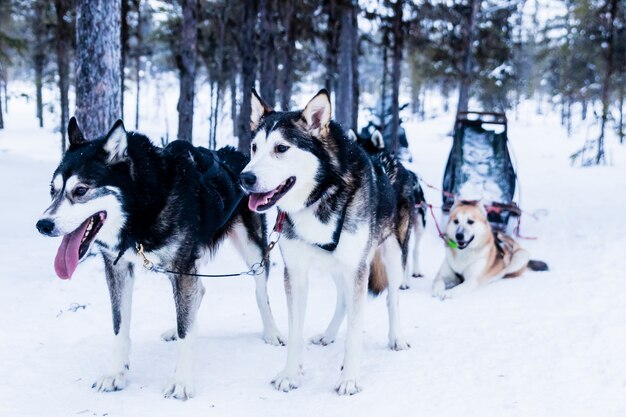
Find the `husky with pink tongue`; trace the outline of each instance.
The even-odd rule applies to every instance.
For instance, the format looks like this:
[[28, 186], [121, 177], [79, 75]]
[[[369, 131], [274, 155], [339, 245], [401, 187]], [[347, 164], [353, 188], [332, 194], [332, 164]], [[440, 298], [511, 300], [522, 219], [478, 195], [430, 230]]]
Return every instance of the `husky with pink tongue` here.
[[331, 119], [331, 107], [329, 93], [323, 89], [300, 111], [274, 111], [253, 90], [252, 97], [251, 126], [252, 130], [251, 159], [240, 175], [242, 187], [250, 194], [248, 208], [261, 213], [275, 206], [285, 215], [282, 237], [279, 242], [285, 265], [284, 276], [289, 318], [288, 354], [285, 366], [272, 381], [275, 388], [285, 392], [299, 387], [301, 383], [304, 348], [303, 335], [309, 270], [313, 268], [331, 275], [337, 286], [337, 299], [335, 313], [327, 329], [311, 340], [315, 344], [326, 345], [334, 342], [347, 312], [347, 328], [342, 372], [334, 390], [341, 395], [351, 395], [361, 391], [360, 366], [367, 289], [374, 294], [388, 290], [389, 332], [389, 347], [396, 351], [410, 348], [399, 324], [398, 290], [408, 271], [407, 258], [414, 208], [403, 200], [402, 195], [412, 192], [408, 181], [400, 181], [403, 170], [400, 163], [390, 156], [369, 155], [354, 141], [349, 139], [342, 127]]
[[[99, 391], [115, 391], [125, 388], [129, 371], [130, 319], [134, 270], [142, 264], [135, 248], [141, 243], [149, 260], [168, 272], [168, 276], [173, 285], [176, 311], [176, 328], [163, 334], [164, 340], [177, 340], [179, 351], [175, 374], [163, 391], [166, 397], [186, 399], [194, 395], [194, 347], [197, 328], [196, 314], [205, 290], [200, 279], [189, 275], [197, 273], [202, 257], [214, 253], [224, 239], [230, 239], [249, 267], [261, 260], [267, 245], [265, 216], [247, 210], [248, 201], [239, 184], [239, 174], [248, 161], [247, 157], [229, 146], [214, 152], [182, 141], [175, 141], [163, 148], [154, 146], [147, 137], [135, 132], [126, 132], [121, 121], [116, 122], [108, 134], [98, 139], [87, 141], [73, 117], [68, 126], [69, 147], [53, 175], [50, 191], [52, 202], [35, 226], [43, 235], [62, 237], [54, 262], [54, 270], [61, 279], [69, 279], [74, 275], [80, 262], [91, 250], [102, 254], [112, 305], [114, 339], [112, 363], [108, 372], [92, 385]], [[257, 301], [263, 324], [263, 337], [268, 344], [281, 345], [285, 342], [276, 326], [270, 309], [266, 286], [267, 271], [255, 276]], [[242, 264], [235, 272], [245, 269]]]

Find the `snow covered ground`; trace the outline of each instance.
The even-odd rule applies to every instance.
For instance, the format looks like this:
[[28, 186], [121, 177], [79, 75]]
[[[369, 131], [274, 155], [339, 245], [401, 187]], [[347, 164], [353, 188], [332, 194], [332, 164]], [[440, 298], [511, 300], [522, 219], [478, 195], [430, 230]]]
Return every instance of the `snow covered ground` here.
[[[425, 279], [413, 279], [411, 289], [401, 294], [402, 324], [413, 349], [397, 353], [386, 349], [387, 319], [384, 296], [367, 302], [362, 383], [365, 391], [351, 398], [339, 397], [333, 392], [343, 354], [343, 329], [337, 342], [329, 347], [307, 346], [302, 388], [287, 394], [275, 391], [268, 382], [283, 366], [287, 348], [265, 345], [260, 336], [261, 323], [254, 299], [254, 284], [247, 278], [204, 281], [207, 292], [200, 310], [197, 358], [196, 398], [184, 403], [162, 398], [161, 389], [173, 372], [176, 346], [159, 340], [160, 333], [174, 325], [174, 309], [169, 282], [162, 276], [140, 272], [136, 283], [133, 310], [130, 385], [123, 391], [105, 394], [92, 391], [91, 384], [107, 368], [112, 331], [109, 301], [101, 261], [94, 257], [82, 263], [71, 281], [62, 281], [54, 275], [53, 260], [59, 240], [41, 237], [33, 226], [48, 203], [49, 180], [59, 158], [57, 135], [49, 129], [36, 128], [32, 103], [14, 99], [0, 138], [0, 326], [4, 339], [0, 345], [0, 415], [5, 416], [401, 416], [626, 416], [626, 225], [623, 214], [626, 191], [626, 150], [610, 141], [613, 166], [582, 169], [569, 167], [568, 155], [581, 146], [587, 131], [581, 126], [573, 139], [566, 139], [555, 115], [539, 116], [522, 111], [519, 121], [511, 120], [510, 139], [516, 153], [523, 192], [522, 208], [540, 215], [540, 221], [526, 216], [522, 233], [539, 239], [522, 241], [534, 257], [549, 262], [550, 273], [528, 273], [519, 279], [500, 281], [473, 294], [443, 302], [430, 296], [430, 285], [444, 254], [430, 217], [421, 247]], [[446, 134], [453, 124], [450, 116], [420, 122], [412, 121], [406, 125], [418, 172], [431, 183], [439, 185], [451, 140]], [[333, 312], [335, 293], [331, 278], [322, 272], [311, 277], [305, 332], [309, 337], [324, 329]], [[273, 269], [269, 287], [273, 310], [280, 328], [286, 333], [286, 306], [279, 267]], [[223, 272], [245, 269], [231, 247], [226, 243], [205, 271]], [[436, 205], [441, 201], [437, 192], [429, 189], [426, 197]]]

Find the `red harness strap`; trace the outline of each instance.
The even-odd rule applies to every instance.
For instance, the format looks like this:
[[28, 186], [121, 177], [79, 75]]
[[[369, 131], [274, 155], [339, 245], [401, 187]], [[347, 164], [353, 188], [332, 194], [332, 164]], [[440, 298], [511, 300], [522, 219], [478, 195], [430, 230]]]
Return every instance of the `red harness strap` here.
[[279, 210], [273, 230], [274, 232], [278, 233], [282, 233], [284, 222], [286, 217], [286, 213]]
[[423, 203], [423, 206], [426, 206], [430, 211], [431, 215], [433, 219], [440, 238], [441, 238], [444, 240], [446, 240], [444, 235], [440, 228], [440, 227], [437, 221], [436, 217], [434, 213], [433, 207], [431, 204]]

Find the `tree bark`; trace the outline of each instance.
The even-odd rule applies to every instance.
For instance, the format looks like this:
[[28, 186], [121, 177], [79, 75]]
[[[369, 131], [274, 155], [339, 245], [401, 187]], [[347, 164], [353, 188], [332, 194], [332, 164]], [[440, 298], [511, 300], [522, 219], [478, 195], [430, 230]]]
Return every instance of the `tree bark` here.
[[36, 0], [33, 6], [32, 27], [34, 39], [33, 52], [33, 61], [35, 76], [36, 98], [36, 113], [39, 123], [39, 127], [44, 127], [43, 116], [43, 100], [42, 96], [43, 80], [43, 74], [46, 61], [46, 34], [47, 36], [46, 26], [44, 23], [47, 17], [47, 10], [48, 2], [43, 0]]
[[324, 6], [326, 9], [327, 14], [326, 51], [325, 63], [326, 69], [325, 88], [330, 92], [334, 91], [336, 84], [336, 80], [338, 48], [340, 28], [340, 19], [338, 19], [338, 11], [337, 0], [325, 0]]
[[339, 41], [339, 61], [343, 64], [338, 67], [338, 79], [342, 81], [338, 83], [335, 95], [335, 120], [341, 124], [346, 128], [352, 128], [353, 94], [354, 91], [353, 78], [354, 73], [352, 69], [353, 61], [353, 46], [354, 37], [353, 33], [354, 29], [352, 11], [354, 6], [351, 0], [346, 0], [339, 5], [340, 24]]
[[266, 103], [273, 107], [275, 106], [276, 102], [277, 76], [277, 56], [276, 39], [277, 31], [275, 11], [276, 7], [275, 0], [260, 0], [260, 41], [259, 49], [261, 57], [259, 68], [260, 93]]
[[[58, 77], [58, 85], [60, 96], [60, 110], [61, 116], [59, 129], [61, 133], [61, 150], [63, 154], [66, 149], [66, 131], [69, 119], [69, 87], [70, 65], [70, 53], [72, 41], [72, 27], [66, 18], [72, 7], [72, 0], [55, 0], [56, 23], [55, 38], [55, 49]], [[89, 137], [87, 138], [94, 138], [97, 136]], [[97, 134], [103, 134], [103, 131]]]
[[238, 124], [237, 101], [237, 79], [234, 73], [230, 80], [231, 112], [231, 117], [233, 129], [233, 136], [238, 137]]
[[198, 0], [182, 0], [182, 9], [183, 17], [181, 35], [179, 47], [179, 52], [176, 56], [176, 61], [180, 77], [180, 94], [177, 109], [179, 114], [178, 133], [178, 139], [192, 142], [195, 87], [196, 64], [197, 48], [197, 30]]
[[129, 43], [128, 45], [129, 35], [128, 15], [129, 9], [129, 0], [121, 0], [121, 16], [120, 39], [121, 46], [120, 57], [120, 84], [121, 88], [120, 103], [120, 110], [123, 119], [124, 111], [124, 102], [125, 80], [125, 72], [126, 62], [129, 51]]
[[609, 97], [611, 85], [611, 80], [613, 72], [614, 41], [615, 37], [615, 20], [617, 12], [617, 0], [607, 0], [607, 6], [610, 6], [609, 22], [609, 26], [608, 30], [609, 34], [607, 45], [606, 62], [606, 67], [602, 90], [602, 106], [601, 129], [600, 136], [598, 139], [597, 152], [595, 160], [596, 164], [606, 163], [604, 144], [605, 138], [605, 131], [608, 118], [609, 106]]
[[626, 80], [623, 80], [620, 84], [620, 88], [619, 111], [620, 116], [619, 123], [619, 131], [618, 133], [620, 144], [623, 144], [625, 135], [624, 128], [624, 102], [626, 89], [625, 86]]
[[387, 29], [382, 29], [384, 30], [382, 42], [382, 68], [381, 97], [381, 105], [379, 117], [379, 128], [381, 132], [385, 130], [385, 115], [387, 110], [386, 107], [387, 88], [388, 68], [388, 57], [389, 33]]
[[393, 20], [393, 36], [394, 40], [393, 45], [392, 85], [392, 120], [390, 144], [392, 152], [397, 151], [399, 144], [398, 138], [399, 122], [399, 93], [401, 73], [402, 52], [404, 39], [403, 22], [403, 0], [396, 0], [393, 6], [394, 13]]
[[241, 57], [241, 104], [238, 119], [238, 124], [237, 131], [239, 140], [238, 145], [238, 149], [245, 154], [248, 155], [250, 151], [250, 139], [251, 91], [254, 86], [257, 62], [256, 57], [257, 47], [256, 49], [255, 31], [258, 9], [258, 4], [256, 0], [245, 0], [243, 6], [244, 8], [242, 26], [238, 40]]
[[[0, 93], [0, 130], [3, 129], [4, 129], [3, 110], [2, 105], [2, 98]], [[0, 84], [2, 84], [2, 82], [0, 79]]]
[[42, 95], [43, 83], [43, 72], [45, 61], [45, 55], [36, 55], [34, 58], [35, 82], [36, 92], [36, 114], [38, 121], [40, 127], [44, 127], [43, 116], [43, 99]]
[[294, 57], [296, 53], [295, 43], [296, 37], [296, 23], [294, 0], [287, 0], [282, 3], [281, 7], [283, 20], [283, 24], [285, 32], [285, 44], [281, 55], [282, 67], [280, 78], [280, 90], [281, 94], [280, 99], [281, 108], [284, 112], [290, 109], [291, 96], [294, 82]]
[[480, 6], [481, 0], [471, 0], [471, 9], [470, 14], [465, 31], [466, 42], [463, 60], [463, 68], [460, 79], [459, 92], [459, 97], [457, 109], [457, 113], [469, 110], [468, 109], [469, 95], [469, 90], [471, 82], [471, 77], [473, 62], [473, 45], [476, 34], [477, 17]]
[[106, 134], [116, 120], [121, 117], [120, 52], [121, 48], [120, 40], [121, 7], [120, 0], [77, 0], [77, 21], [76, 40], [77, 50], [76, 73], [76, 116], [87, 139], [91, 140]]
[[356, 133], [358, 130], [359, 100], [360, 93], [359, 76], [359, 55], [360, 51], [359, 42], [359, 34], [358, 19], [359, 9], [358, 0], [352, 6], [352, 44], [351, 59], [352, 71], [352, 111], [351, 127]]
[[142, 40], [143, 42], [141, 27], [142, 27], [141, 4], [141, 0], [136, 0], [137, 15], [137, 19], [136, 36], [137, 44], [135, 54], [135, 67], [136, 89], [135, 112], [135, 129], [138, 130], [139, 128], [139, 120], [140, 98], [141, 74], [141, 68]]

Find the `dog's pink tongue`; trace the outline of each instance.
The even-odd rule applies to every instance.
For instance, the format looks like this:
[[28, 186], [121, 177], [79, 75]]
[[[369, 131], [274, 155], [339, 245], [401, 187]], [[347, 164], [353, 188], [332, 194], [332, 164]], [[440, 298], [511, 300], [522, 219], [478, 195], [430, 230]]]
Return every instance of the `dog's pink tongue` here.
[[268, 193], [250, 194], [249, 199], [248, 206], [251, 211], [257, 211], [258, 207], [262, 205], [267, 204], [272, 196], [277, 192], [275, 190]]
[[261, 205], [262, 205], [265, 200], [265, 198], [266, 194], [250, 194], [248, 204], [249, 209], [252, 211], [257, 211], [257, 208]]
[[86, 222], [73, 232], [64, 236], [57, 253], [54, 264], [55, 271], [60, 279], [70, 279], [77, 267], [79, 260], [79, 250], [82, 238], [89, 223], [89, 219]]

